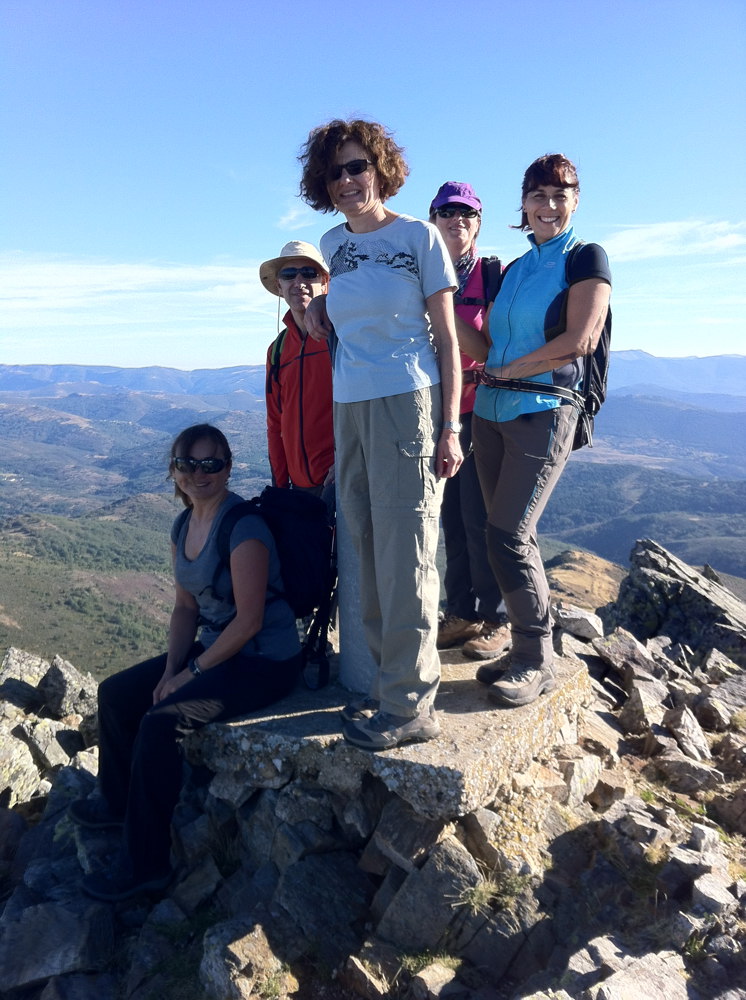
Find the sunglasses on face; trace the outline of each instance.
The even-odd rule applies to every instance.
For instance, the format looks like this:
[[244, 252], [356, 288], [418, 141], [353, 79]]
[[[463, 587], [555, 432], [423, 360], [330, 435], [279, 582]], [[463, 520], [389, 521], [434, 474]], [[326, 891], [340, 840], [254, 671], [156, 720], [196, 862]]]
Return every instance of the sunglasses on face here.
[[313, 266], [303, 266], [301, 267], [288, 267], [281, 269], [278, 273], [278, 277], [284, 280], [293, 280], [299, 275], [305, 280], [310, 281], [319, 279], [319, 273]]
[[195, 473], [198, 469], [207, 474], [216, 474], [222, 471], [228, 464], [226, 460], [219, 458], [209, 458], [199, 459], [179, 457], [174, 457], [173, 462], [174, 468], [181, 473]]
[[473, 219], [479, 215], [478, 211], [473, 208], [449, 205], [436, 209], [436, 215], [440, 218], [449, 219], [453, 217], [457, 214], [462, 218]]
[[327, 180], [332, 181], [336, 181], [341, 178], [343, 171], [347, 171], [349, 176], [356, 176], [361, 174], [374, 165], [371, 160], [359, 158], [361, 159], [354, 159], [343, 164], [334, 164], [330, 166], [327, 172]]

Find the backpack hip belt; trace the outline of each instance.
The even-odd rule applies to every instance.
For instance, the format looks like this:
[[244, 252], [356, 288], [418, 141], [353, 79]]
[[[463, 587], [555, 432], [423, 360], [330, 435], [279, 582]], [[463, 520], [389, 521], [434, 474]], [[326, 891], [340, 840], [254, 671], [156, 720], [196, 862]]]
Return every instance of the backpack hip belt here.
[[518, 391], [529, 392], [535, 394], [555, 396], [574, 405], [580, 410], [585, 409], [585, 401], [583, 396], [580, 392], [562, 387], [526, 380], [495, 376], [483, 371], [475, 371], [477, 384], [483, 384], [491, 388], [500, 388]]

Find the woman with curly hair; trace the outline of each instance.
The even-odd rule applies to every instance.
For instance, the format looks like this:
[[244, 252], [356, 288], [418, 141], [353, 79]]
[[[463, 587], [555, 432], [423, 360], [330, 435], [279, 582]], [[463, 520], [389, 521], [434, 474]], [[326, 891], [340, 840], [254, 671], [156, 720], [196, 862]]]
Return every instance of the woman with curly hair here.
[[368, 697], [343, 709], [343, 734], [348, 741], [365, 749], [380, 750], [439, 735], [439, 725], [432, 706], [441, 674], [436, 644], [439, 580], [435, 562], [442, 480], [455, 475], [462, 461], [459, 439], [460, 364], [457, 347], [452, 294], [457, 282], [449, 255], [435, 226], [392, 212], [384, 203], [399, 191], [409, 171], [401, 150], [385, 127], [374, 122], [335, 120], [312, 131], [302, 150], [301, 196], [316, 210], [342, 213], [346, 221], [322, 236], [321, 249], [330, 271], [329, 295], [312, 300], [306, 328], [318, 339], [334, 331], [337, 338], [333, 387], [338, 501], [359, 557], [363, 627], [378, 670]]

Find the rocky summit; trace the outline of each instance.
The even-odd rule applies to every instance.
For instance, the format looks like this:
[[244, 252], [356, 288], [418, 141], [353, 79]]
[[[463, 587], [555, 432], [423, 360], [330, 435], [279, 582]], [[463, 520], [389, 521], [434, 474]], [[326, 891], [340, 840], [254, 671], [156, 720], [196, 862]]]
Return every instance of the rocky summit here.
[[173, 1000], [245, 998], [455, 1000], [624, 1000], [746, 998], [746, 607], [708, 570], [694, 570], [651, 541], [637, 542], [616, 602], [591, 611], [558, 600], [554, 609], [558, 688], [524, 709], [497, 708], [458, 649], [443, 652], [443, 681], [437, 701], [443, 734], [435, 741], [372, 755], [348, 745], [340, 738], [338, 712], [349, 693], [334, 683], [319, 691], [300, 690], [264, 713], [208, 727], [184, 741], [185, 782], [173, 824], [174, 881], [164, 893], [113, 905], [94, 903], [79, 892], [81, 875], [107, 865], [118, 844], [110, 833], [77, 828], [66, 815], [69, 802], [94, 790], [97, 765], [94, 681], [58, 656], [50, 662], [9, 648], [0, 667], [0, 993], [9, 1000]]

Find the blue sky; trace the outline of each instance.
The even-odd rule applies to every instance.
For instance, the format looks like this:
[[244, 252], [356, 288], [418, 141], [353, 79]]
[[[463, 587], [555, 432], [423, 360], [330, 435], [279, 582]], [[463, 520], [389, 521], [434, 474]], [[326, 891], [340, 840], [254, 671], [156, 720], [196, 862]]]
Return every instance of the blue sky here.
[[299, 201], [297, 153], [309, 130], [332, 117], [362, 116], [385, 122], [406, 150], [411, 175], [391, 208], [422, 217], [439, 184], [450, 178], [471, 181], [485, 204], [480, 249], [511, 261], [525, 249], [525, 236], [508, 227], [517, 220], [523, 170], [537, 155], [561, 150], [578, 164], [582, 188], [575, 228], [583, 238], [606, 246], [613, 268], [614, 349], [641, 349], [661, 357], [746, 353], [746, 213], [739, 172], [746, 161], [746, 4], [741, 0], [622, 0], [618, 3], [476, 0], [468, 4], [382, 0], [351, 4], [264, 4], [254, 0], [0, 0], [0, 276], [2, 364], [161, 365], [186, 369], [260, 363], [277, 328], [277, 300], [258, 283], [258, 265], [292, 238], [316, 242], [336, 217], [314, 213]]

